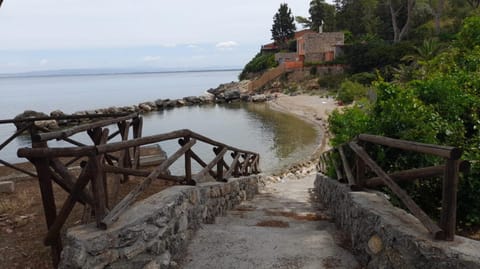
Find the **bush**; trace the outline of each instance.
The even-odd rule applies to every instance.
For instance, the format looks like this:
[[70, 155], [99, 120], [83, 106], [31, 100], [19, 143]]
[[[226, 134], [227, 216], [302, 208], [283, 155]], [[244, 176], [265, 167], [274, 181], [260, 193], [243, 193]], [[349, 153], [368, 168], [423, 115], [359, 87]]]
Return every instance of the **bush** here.
[[374, 73], [364, 72], [360, 72], [362, 73], [358, 73], [354, 74], [349, 78], [351, 81], [359, 83], [363, 85], [369, 85], [374, 81], [375, 81], [377, 77], [376, 76]]
[[277, 64], [275, 60], [275, 54], [273, 53], [264, 53], [260, 52], [248, 63], [246, 65], [239, 76], [239, 80], [243, 80], [248, 78], [248, 75], [254, 73], [261, 72], [273, 67], [277, 66]]
[[345, 75], [341, 74], [337, 74], [333, 75], [329, 75], [323, 76], [318, 79], [318, 83], [320, 87], [325, 88], [329, 90], [338, 89], [345, 78]]
[[376, 69], [384, 70], [388, 66], [395, 66], [399, 64], [404, 56], [413, 53], [413, 47], [411, 43], [407, 42], [403, 42], [392, 44], [384, 42], [373, 42], [369, 43], [356, 43], [345, 47], [345, 57], [347, 62], [350, 66], [350, 71], [353, 73], [370, 72]]
[[348, 104], [353, 102], [354, 101], [366, 96], [368, 89], [368, 88], [359, 83], [350, 81], [351, 80], [345, 80], [347, 81], [342, 82], [338, 93], [337, 99], [341, 101], [345, 104]]

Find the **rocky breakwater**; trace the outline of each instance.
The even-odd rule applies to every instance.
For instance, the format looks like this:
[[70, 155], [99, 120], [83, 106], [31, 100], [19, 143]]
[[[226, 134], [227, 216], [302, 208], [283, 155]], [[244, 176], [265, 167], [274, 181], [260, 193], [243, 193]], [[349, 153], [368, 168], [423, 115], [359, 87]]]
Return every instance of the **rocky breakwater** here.
[[[193, 106], [218, 103], [247, 102], [264, 102], [273, 98], [273, 95], [256, 94], [248, 92], [248, 87], [249, 81], [233, 82], [219, 85], [218, 87], [209, 89], [205, 95], [197, 96], [189, 96], [177, 99], [159, 99], [152, 101], [147, 101], [134, 105], [118, 107], [114, 106], [106, 108], [79, 111], [71, 114], [67, 114], [60, 110], [53, 111], [48, 114], [30, 110], [25, 111], [15, 117], [15, 126], [20, 129], [26, 126], [29, 122], [20, 120], [31, 118], [52, 118], [47, 120], [39, 120], [34, 122], [36, 126], [44, 129], [53, 130], [63, 127], [91, 121], [89, 116], [94, 115], [139, 113], [143, 114], [186, 106]], [[68, 116], [77, 116], [77, 119], [68, 119]]]

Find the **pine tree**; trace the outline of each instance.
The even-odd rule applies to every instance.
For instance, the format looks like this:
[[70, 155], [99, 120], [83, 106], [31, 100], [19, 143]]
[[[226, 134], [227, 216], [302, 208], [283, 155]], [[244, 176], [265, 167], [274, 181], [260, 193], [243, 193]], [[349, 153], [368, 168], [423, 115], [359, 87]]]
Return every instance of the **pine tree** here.
[[286, 49], [289, 40], [294, 37], [294, 35], [296, 28], [293, 15], [291, 14], [291, 10], [286, 3], [284, 4], [280, 4], [280, 7], [276, 13], [273, 18], [273, 23], [271, 31], [272, 35], [272, 40], [274, 40], [277, 45], [282, 49]]

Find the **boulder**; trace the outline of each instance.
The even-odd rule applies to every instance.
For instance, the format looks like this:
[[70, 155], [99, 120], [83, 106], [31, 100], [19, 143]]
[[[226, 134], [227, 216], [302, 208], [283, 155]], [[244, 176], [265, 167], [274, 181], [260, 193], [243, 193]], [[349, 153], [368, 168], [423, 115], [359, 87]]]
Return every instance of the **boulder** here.
[[[44, 113], [30, 110], [27, 110], [22, 113], [16, 116], [15, 116], [14, 120], [21, 120], [31, 118], [47, 117], [49, 116]], [[29, 122], [27, 121], [23, 121], [25, 122], [15, 122], [14, 124], [18, 130], [26, 126], [28, 126]]]
[[224, 98], [227, 102], [230, 101], [237, 99], [240, 99], [240, 90], [238, 89], [230, 89], [226, 91], [225, 91], [223, 95], [224, 95]]
[[152, 111], [152, 107], [151, 107], [146, 103], [140, 103], [138, 106], [140, 110], [140, 111], [144, 112], [148, 112]]
[[248, 102], [250, 99], [250, 95], [248, 94], [243, 93], [240, 95], [240, 99], [245, 102]]
[[266, 95], [262, 94], [258, 94], [251, 96], [251, 101], [254, 102], [265, 102], [267, 99]]
[[184, 97], [183, 100], [188, 103], [195, 104], [199, 104], [201, 101], [199, 97], [195, 96], [187, 96], [189, 97]]
[[37, 127], [45, 129], [50, 130], [58, 129], [59, 127], [59, 126], [56, 120], [42, 120], [38, 121], [35, 121], [34, 123]]
[[50, 111], [50, 116], [53, 117], [61, 117], [66, 115], [63, 111], [59, 110], [55, 110], [51, 112]]

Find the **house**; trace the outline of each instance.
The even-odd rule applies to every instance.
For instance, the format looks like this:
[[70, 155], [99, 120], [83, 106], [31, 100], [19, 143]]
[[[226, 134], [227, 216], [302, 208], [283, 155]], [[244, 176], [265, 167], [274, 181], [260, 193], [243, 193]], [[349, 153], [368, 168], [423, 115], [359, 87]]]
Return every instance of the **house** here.
[[344, 32], [323, 32], [321, 33], [307, 33], [303, 35], [297, 39], [297, 53], [299, 60], [305, 63], [317, 63], [333, 61], [341, 52], [341, 48], [344, 43]]

